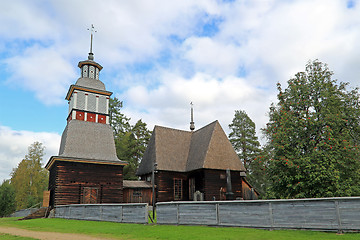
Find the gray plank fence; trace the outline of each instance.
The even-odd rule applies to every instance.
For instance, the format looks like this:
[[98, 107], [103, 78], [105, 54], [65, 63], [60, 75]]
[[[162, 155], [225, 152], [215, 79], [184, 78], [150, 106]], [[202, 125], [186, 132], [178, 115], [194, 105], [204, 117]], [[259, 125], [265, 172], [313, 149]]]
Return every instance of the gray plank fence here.
[[133, 204], [78, 204], [58, 206], [55, 207], [55, 218], [75, 219], [82, 220], [109, 221], [113, 222], [132, 223], [148, 223], [148, 203], [135, 203]]
[[157, 203], [157, 224], [176, 224], [230, 226], [259, 228], [282, 229], [303, 229], [341, 231], [360, 231], [360, 197], [347, 197], [343, 198], [300, 199], [278, 200], [257, 200], [235, 201], [194, 202], [179, 202]]

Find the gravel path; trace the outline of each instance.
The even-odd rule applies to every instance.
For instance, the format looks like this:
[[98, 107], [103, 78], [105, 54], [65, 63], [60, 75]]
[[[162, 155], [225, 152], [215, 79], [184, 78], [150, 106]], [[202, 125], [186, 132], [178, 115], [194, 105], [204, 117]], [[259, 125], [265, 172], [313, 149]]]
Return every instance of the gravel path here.
[[18, 228], [8, 227], [0, 227], [0, 232], [18, 236], [29, 237], [37, 239], [46, 240], [71, 240], [69, 239], [76, 240], [108, 240], [112, 238], [106, 238], [94, 237], [87, 235], [78, 234], [64, 233], [50, 232], [46, 232], [32, 231]]

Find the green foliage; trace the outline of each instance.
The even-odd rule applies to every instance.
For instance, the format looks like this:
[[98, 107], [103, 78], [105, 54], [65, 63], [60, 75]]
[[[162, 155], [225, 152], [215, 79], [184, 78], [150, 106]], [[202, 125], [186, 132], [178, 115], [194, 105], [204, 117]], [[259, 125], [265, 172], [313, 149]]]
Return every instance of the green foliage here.
[[120, 111], [122, 107], [122, 102], [115, 98], [110, 100], [110, 121], [114, 131], [114, 136], [117, 155], [120, 160], [127, 161], [128, 165], [124, 167], [124, 179], [129, 180], [135, 180], [139, 178], [135, 175], [140, 161], [146, 149], [149, 140], [152, 132], [147, 129], [147, 125], [141, 119], [137, 121], [135, 125], [130, 125], [130, 118], [128, 118]]
[[268, 139], [273, 156], [268, 169], [268, 175], [272, 182], [271, 190], [275, 197], [284, 198], [350, 196], [360, 195], [360, 163], [359, 159], [360, 153], [358, 146], [360, 142], [360, 131], [359, 122], [360, 114], [358, 89], [347, 90], [347, 83], [338, 83], [331, 78], [333, 74], [326, 65], [318, 61], [307, 63], [305, 72], [296, 73], [295, 78], [288, 80], [288, 86], [284, 91], [278, 83], [278, 105], [272, 104], [269, 115], [270, 119], [264, 131]]
[[127, 118], [122, 112], [121, 114], [121, 109], [123, 106], [123, 102], [119, 100], [115, 97], [116, 98], [110, 98], [109, 103], [109, 119], [110, 124], [112, 127], [114, 132], [114, 136], [117, 136], [118, 134], [127, 132], [130, 128], [130, 118]]
[[229, 135], [229, 139], [242, 162], [247, 170], [247, 178], [250, 183], [260, 194], [261, 197], [265, 195], [267, 184], [267, 179], [265, 175], [266, 166], [269, 158], [267, 152], [260, 148], [260, 144], [256, 135], [255, 124], [246, 113], [245, 111], [241, 110], [236, 110], [234, 117], [231, 124], [228, 125], [231, 131]]
[[41, 165], [42, 159], [44, 155], [44, 151], [45, 147], [43, 147], [42, 143], [36, 142], [30, 145], [28, 149], [28, 153], [25, 157], [13, 171], [11, 174], [11, 184], [15, 190], [15, 196], [16, 208], [17, 210], [27, 208], [32, 206], [42, 201], [43, 195], [43, 191], [47, 190], [48, 180], [48, 172]]
[[152, 225], [132, 224], [94, 221], [84, 221], [53, 218], [51, 219], [37, 219], [22, 221], [17, 221], [14, 219], [0, 219], [0, 226], [10, 226], [38, 231], [84, 234], [95, 237], [122, 239], [165, 239], [170, 240], [187, 239], [191, 239], [195, 240], [200, 239], [214, 240], [223, 239], [243, 239], [247, 240], [251, 239], [282, 240], [300, 240], [304, 239], [311, 240], [319, 240], [323, 239], [330, 240], [352, 240], [359, 239], [360, 233], [349, 233], [342, 235], [338, 235], [335, 233], [298, 230], [275, 230], [271, 231], [260, 229], [256, 229], [229, 227], [188, 226], [162, 225]]
[[9, 215], [15, 211], [15, 192], [14, 188], [10, 185], [10, 181], [8, 180], [4, 180], [0, 187], [0, 217], [5, 217]]
[[254, 158], [258, 155], [260, 151], [259, 149], [260, 145], [257, 138], [255, 128], [255, 124], [246, 113], [245, 111], [240, 110], [236, 110], [235, 115], [232, 122], [229, 126], [231, 132], [229, 136], [230, 141], [237, 152], [240, 159], [242, 160], [245, 167], [251, 173], [251, 163]]

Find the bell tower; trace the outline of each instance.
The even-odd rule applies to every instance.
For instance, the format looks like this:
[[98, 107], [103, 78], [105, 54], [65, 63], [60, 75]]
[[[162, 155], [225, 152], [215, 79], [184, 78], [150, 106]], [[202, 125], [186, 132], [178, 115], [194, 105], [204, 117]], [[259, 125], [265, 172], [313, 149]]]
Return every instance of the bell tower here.
[[87, 203], [121, 203], [123, 200], [123, 168], [127, 163], [118, 159], [116, 151], [113, 133], [112, 129], [109, 123], [109, 99], [113, 92], [107, 91], [104, 84], [99, 77], [102, 66], [98, 63], [94, 61], [94, 55], [92, 52], [92, 44], [94, 28], [92, 24], [91, 29], [91, 37], [90, 52], [87, 60], [79, 62], [80, 76], [76, 83], [70, 86], [65, 98], [68, 101], [69, 107], [67, 118], [67, 124], [63, 132], [58, 156], [52, 156], [45, 167], [50, 171], [49, 181], [50, 201], [50, 206]]
[[69, 106], [69, 111], [67, 119], [68, 122], [73, 119], [84, 121], [109, 124], [109, 98], [113, 93], [106, 91], [104, 83], [100, 81], [99, 76], [103, 67], [98, 63], [94, 61], [94, 55], [92, 51], [93, 33], [94, 26], [92, 24], [91, 29], [91, 38], [90, 51], [88, 56], [88, 60], [80, 61], [78, 65], [81, 73], [80, 77], [74, 85], [71, 85], [65, 99], [68, 100]]

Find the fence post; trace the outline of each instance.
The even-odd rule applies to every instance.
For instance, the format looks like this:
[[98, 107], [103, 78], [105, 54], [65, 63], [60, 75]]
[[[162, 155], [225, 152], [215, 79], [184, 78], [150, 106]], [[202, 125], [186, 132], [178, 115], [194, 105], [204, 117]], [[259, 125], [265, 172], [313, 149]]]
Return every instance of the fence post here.
[[272, 203], [270, 201], [268, 205], [269, 207], [269, 219], [271, 228], [272, 230], [274, 226], [273, 213]]
[[[148, 202], [145, 207], [145, 223], [148, 223], [148, 213], [149, 215], [148, 208]], [[154, 222], [156, 221], [154, 220], [153, 220]]]
[[338, 233], [342, 233], [342, 225], [340, 213], [339, 206], [339, 201], [337, 200], [334, 201], [336, 210], [336, 216], [338, 224]]
[[180, 216], [179, 211], [179, 204], [176, 204], [177, 210], [177, 224], [180, 224], [179, 219], [180, 217], [179, 214]]
[[123, 222], [123, 209], [124, 211], [123, 206], [120, 207], [121, 211], [121, 222]]
[[83, 211], [82, 215], [83, 213], [82, 218], [85, 219], [86, 213], [86, 209], [87, 211], [86, 206], [87, 205], [83, 205], [82, 207], [83, 209]]
[[216, 224], [219, 225], [220, 225], [219, 212], [219, 203], [215, 203], [216, 211]]
[[68, 219], [71, 219], [71, 206], [68, 206], [69, 209], [68, 214]]

